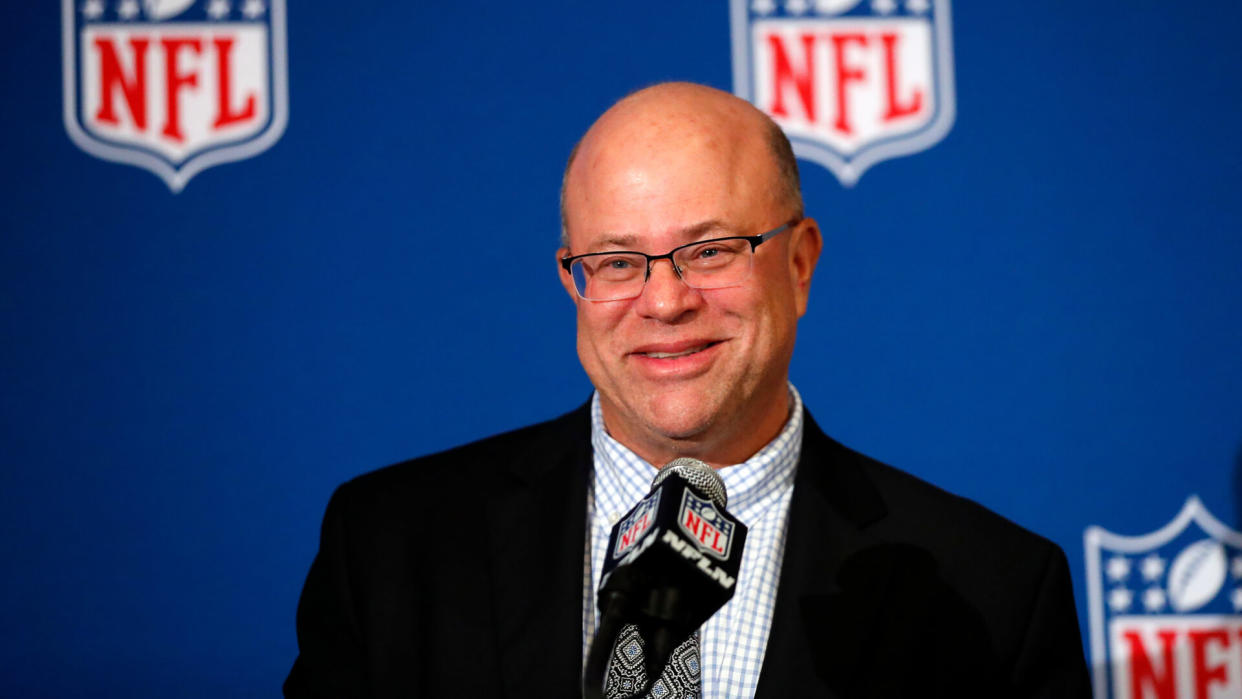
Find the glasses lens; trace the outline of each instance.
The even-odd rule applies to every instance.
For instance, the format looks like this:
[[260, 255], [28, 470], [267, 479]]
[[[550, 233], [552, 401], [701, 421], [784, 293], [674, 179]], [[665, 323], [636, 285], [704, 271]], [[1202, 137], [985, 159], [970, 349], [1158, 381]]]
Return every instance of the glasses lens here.
[[748, 240], [741, 238], [731, 238], [703, 242], [678, 249], [674, 255], [675, 262], [681, 271], [682, 278], [690, 286], [702, 289], [720, 288], [739, 284], [749, 276], [753, 254], [753, 248]]
[[579, 296], [589, 300], [614, 300], [636, 296], [640, 294], [645, 281], [646, 271], [646, 259], [640, 255], [619, 253], [594, 255], [576, 260], [571, 264], [571, 271]]

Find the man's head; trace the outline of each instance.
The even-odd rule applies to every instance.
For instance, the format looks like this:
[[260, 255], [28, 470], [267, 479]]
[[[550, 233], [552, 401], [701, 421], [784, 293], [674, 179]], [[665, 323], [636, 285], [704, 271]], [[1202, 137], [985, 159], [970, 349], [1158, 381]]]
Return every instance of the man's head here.
[[562, 210], [566, 243], [557, 257], [612, 250], [632, 250], [659, 256], [680, 245], [711, 238], [757, 235], [794, 220], [798, 224], [755, 249], [750, 277], [729, 288], [694, 290], [682, 282], [666, 259], [652, 263], [649, 280], [639, 297], [612, 302], [579, 299], [569, 273], [561, 270], [562, 281], [577, 305], [579, 357], [600, 395], [606, 427], [613, 436], [656, 465], [685, 454], [718, 466], [742, 461], [776, 435], [788, 417], [787, 378], [797, 320], [805, 311], [811, 277], [822, 242], [815, 221], [802, 218], [796, 168], [783, 135], [765, 115], [733, 95], [699, 85], [671, 82], [639, 91], [617, 103], [594, 124], [575, 149], [565, 175]]

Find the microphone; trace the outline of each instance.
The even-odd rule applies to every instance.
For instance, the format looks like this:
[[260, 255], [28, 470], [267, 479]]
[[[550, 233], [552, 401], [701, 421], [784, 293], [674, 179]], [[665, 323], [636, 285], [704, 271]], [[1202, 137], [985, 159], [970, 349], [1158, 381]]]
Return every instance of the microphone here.
[[601, 696], [606, 663], [624, 623], [635, 623], [644, 641], [647, 687], [635, 696], [643, 696], [661, 673], [673, 649], [697, 629], [733, 596], [748, 528], [726, 511], [727, 497], [723, 481], [713, 468], [696, 459], [681, 457], [663, 466], [654, 478], [651, 491], [623, 517], [611, 532], [598, 595], [601, 622], [589, 654], [583, 687], [588, 697]]

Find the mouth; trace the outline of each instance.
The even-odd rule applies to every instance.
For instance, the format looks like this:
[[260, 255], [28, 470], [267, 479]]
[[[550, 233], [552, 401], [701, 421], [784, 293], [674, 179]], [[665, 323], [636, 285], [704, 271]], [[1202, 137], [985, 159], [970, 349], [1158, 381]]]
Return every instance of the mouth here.
[[675, 345], [646, 347], [635, 351], [635, 355], [653, 359], [676, 359], [697, 354], [717, 345], [721, 341], [696, 341], [688, 344], [682, 342]]

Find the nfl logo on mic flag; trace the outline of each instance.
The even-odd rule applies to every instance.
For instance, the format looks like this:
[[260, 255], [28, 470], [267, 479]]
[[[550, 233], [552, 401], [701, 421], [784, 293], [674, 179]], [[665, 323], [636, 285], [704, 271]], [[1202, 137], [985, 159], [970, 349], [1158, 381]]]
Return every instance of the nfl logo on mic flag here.
[[818, 162], [832, 171], [845, 186], [853, 186], [866, 169], [881, 161], [922, 151], [943, 139], [956, 116], [949, 0], [731, 0], [734, 92], [766, 112], [787, 133], [796, 156]]
[[64, 121], [71, 140], [85, 152], [100, 158], [145, 168], [162, 178], [173, 192], [179, 192], [194, 175], [211, 166], [253, 157], [280, 139], [288, 118], [286, 49], [284, 0], [62, 0]]
[[688, 489], [684, 493], [678, 520], [679, 526], [689, 539], [702, 551], [720, 559], [726, 559], [730, 554], [734, 524], [722, 515], [711, 501], [699, 497]]
[[651, 528], [658, 509], [660, 491], [656, 491], [640, 502], [618, 527], [618, 535], [613, 555], [614, 559], [620, 559], [642, 540], [643, 535]]
[[1242, 696], [1242, 533], [1234, 531], [1212, 516], [1197, 497], [1191, 496], [1175, 519], [1156, 531], [1142, 536], [1122, 536], [1093, 525], [1086, 530], [1085, 537], [1094, 692], [1099, 699], [1219, 699]]

